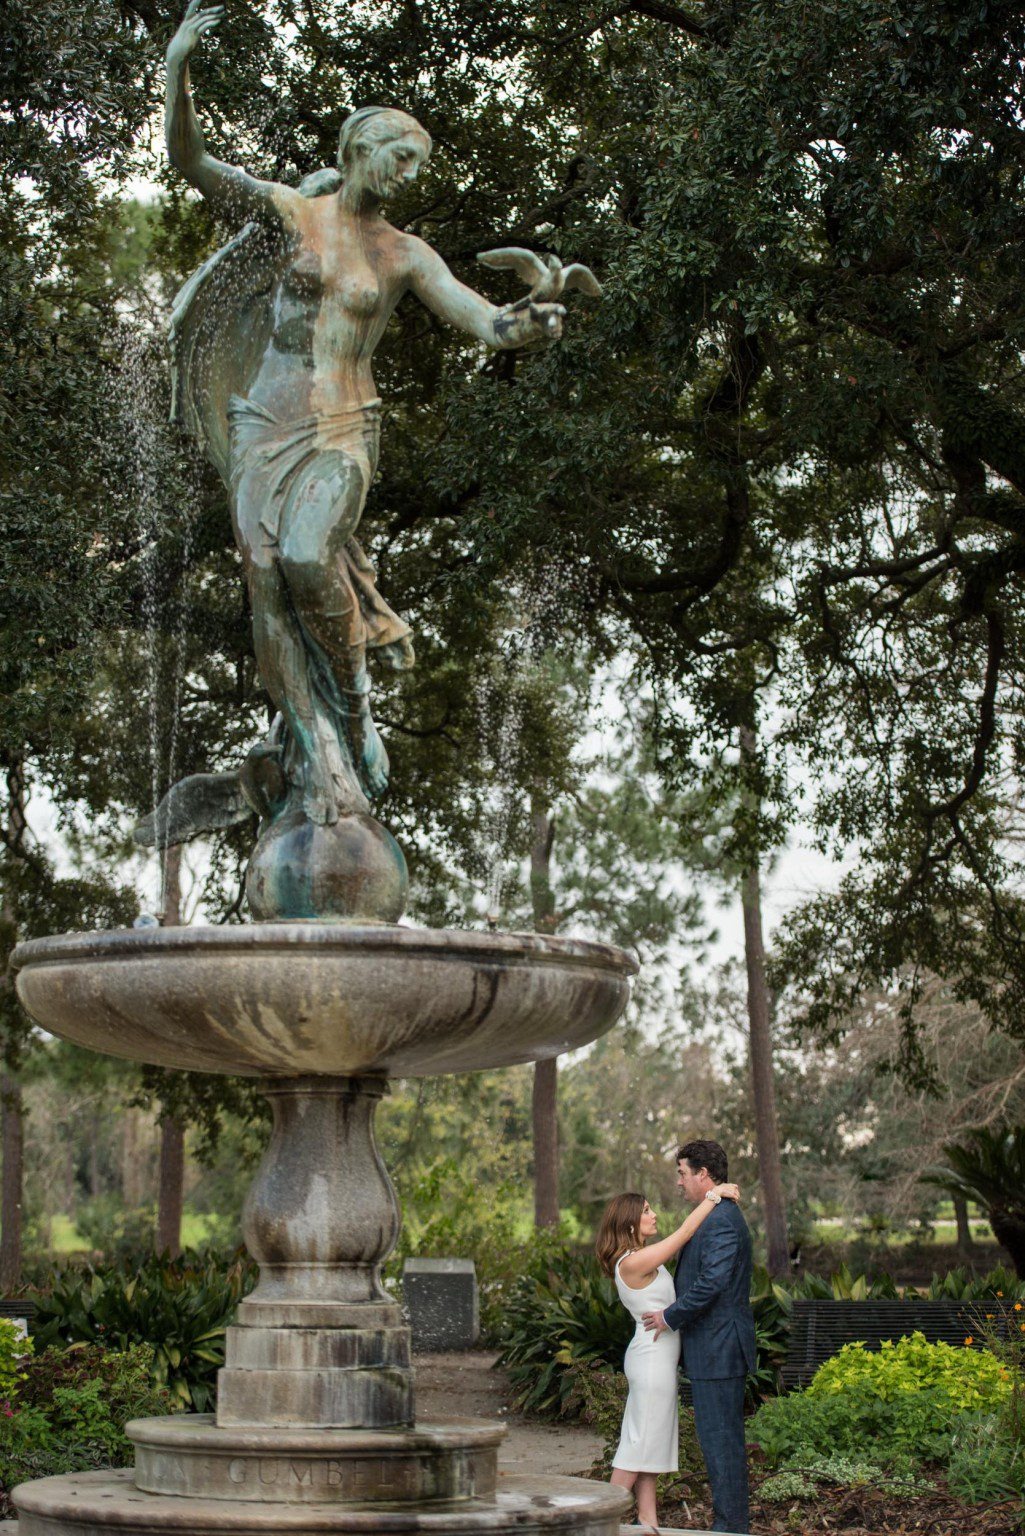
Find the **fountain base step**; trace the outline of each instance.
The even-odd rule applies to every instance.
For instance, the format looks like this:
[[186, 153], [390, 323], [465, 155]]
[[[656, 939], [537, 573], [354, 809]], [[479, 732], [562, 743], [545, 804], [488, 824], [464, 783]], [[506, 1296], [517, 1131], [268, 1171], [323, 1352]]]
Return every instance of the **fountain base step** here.
[[376, 1500], [359, 1506], [320, 1502], [293, 1504], [185, 1497], [143, 1492], [136, 1486], [132, 1470], [78, 1473], [38, 1480], [15, 1490], [20, 1536], [155, 1536], [160, 1533], [184, 1536], [307, 1536], [321, 1532], [328, 1536], [413, 1536], [413, 1532], [433, 1536], [553, 1536], [619, 1536], [619, 1524], [631, 1501], [626, 1491], [609, 1485], [558, 1477], [502, 1478], [494, 1496], [452, 1503], [394, 1507]]
[[217, 1419], [218, 1425], [344, 1428], [408, 1426], [413, 1422], [414, 1380], [411, 1368], [381, 1366], [366, 1368], [223, 1370], [218, 1372]]
[[409, 1329], [398, 1327], [357, 1327], [233, 1326], [226, 1330], [226, 1365], [218, 1372], [218, 1425], [262, 1425], [340, 1428], [410, 1426], [414, 1415], [414, 1380], [411, 1366]]
[[135, 1486], [142, 1492], [195, 1499], [266, 1503], [364, 1505], [381, 1500], [393, 1505], [477, 1499], [493, 1495], [497, 1484], [497, 1449], [506, 1432], [503, 1425], [485, 1421], [453, 1419], [394, 1430], [229, 1428], [215, 1423], [211, 1414], [133, 1420], [126, 1429], [136, 1448]]

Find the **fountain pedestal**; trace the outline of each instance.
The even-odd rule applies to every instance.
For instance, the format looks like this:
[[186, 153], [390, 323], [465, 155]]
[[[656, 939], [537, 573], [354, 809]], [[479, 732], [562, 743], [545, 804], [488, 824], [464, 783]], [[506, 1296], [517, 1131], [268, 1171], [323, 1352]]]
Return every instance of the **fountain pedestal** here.
[[382, 1075], [359, 1077], [305, 1077], [262, 1084], [275, 1115], [271, 1140], [245, 1203], [242, 1228], [248, 1250], [260, 1265], [260, 1281], [227, 1333], [225, 1367], [218, 1376], [217, 1424], [381, 1428], [414, 1422], [409, 1329], [402, 1327], [399, 1310], [379, 1281], [379, 1267], [397, 1241], [400, 1219], [397, 1199], [373, 1138], [373, 1113], [388, 1084]]
[[438, 1536], [526, 1536], [533, 1532], [614, 1536], [630, 1497], [621, 1489], [569, 1478], [500, 1478], [497, 1460], [503, 1425], [466, 1419], [416, 1423], [409, 1331], [380, 1280], [380, 1267], [399, 1234], [399, 1206], [374, 1140], [372, 1119], [390, 1075], [480, 1069], [563, 1052], [597, 1037], [614, 1023], [626, 1002], [634, 961], [608, 946], [545, 938], [300, 923], [74, 935], [22, 944], [13, 957], [22, 1002], [42, 1026], [82, 1045], [158, 1065], [258, 1075], [274, 1109], [273, 1133], [243, 1210], [243, 1231], [261, 1276], [227, 1331], [225, 1367], [219, 1372], [217, 1413], [137, 1420], [127, 1430], [137, 1449], [135, 1470], [77, 1474], [25, 1484], [14, 1492], [23, 1536], [123, 1536], [297, 1533], [433, 1532]]

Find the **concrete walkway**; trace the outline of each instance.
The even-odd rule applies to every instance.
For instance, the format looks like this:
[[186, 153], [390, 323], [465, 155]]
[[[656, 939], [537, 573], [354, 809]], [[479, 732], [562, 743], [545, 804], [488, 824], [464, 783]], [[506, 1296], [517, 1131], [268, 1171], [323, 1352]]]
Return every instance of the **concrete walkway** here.
[[507, 1425], [507, 1435], [499, 1449], [499, 1467], [501, 1472], [526, 1474], [577, 1475], [585, 1473], [601, 1453], [601, 1440], [591, 1429], [575, 1424], [538, 1424], [512, 1412], [509, 1386], [504, 1374], [492, 1368], [497, 1356], [494, 1351], [476, 1351], [415, 1354], [416, 1384], [416, 1413], [418, 1420], [463, 1416], [500, 1420]]

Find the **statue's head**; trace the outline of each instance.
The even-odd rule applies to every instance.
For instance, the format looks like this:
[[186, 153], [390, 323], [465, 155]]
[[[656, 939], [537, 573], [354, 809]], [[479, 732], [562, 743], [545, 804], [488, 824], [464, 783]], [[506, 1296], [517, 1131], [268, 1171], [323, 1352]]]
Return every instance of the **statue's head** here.
[[429, 134], [412, 116], [398, 109], [371, 106], [361, 108], [351, 114], [342, 125], [339, 140], [338, 163], [346, 181], [359, 180], [378, 198], [390, 196], [415, 179], [431, 152], [432, 142]]

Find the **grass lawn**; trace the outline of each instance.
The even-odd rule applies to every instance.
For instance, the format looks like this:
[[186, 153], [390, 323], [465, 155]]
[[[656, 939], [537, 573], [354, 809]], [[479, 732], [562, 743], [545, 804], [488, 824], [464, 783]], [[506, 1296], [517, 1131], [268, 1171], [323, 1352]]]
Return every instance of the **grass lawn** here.
[[[72, 1219], [61, 1213], [52, 1217], [49, 1253], [55, 1257], [61, 1257], [74, 1253], [80, 1253], [86, 1250], [86, 1246]], [[195, 1246], [205, 1240], [216, 1228], [216, 1219], [207, 1214], [193, 1212], [185, 1209], [182, 1223], [182, 1242], [185, 1247]]]

